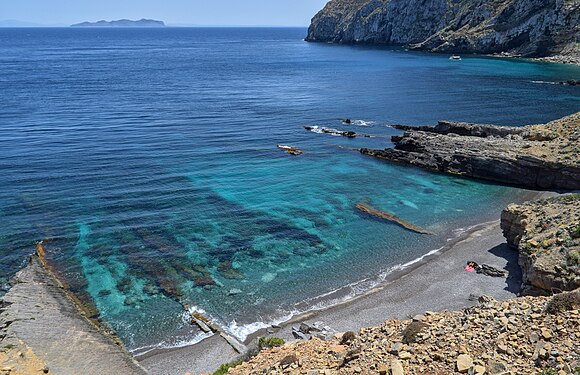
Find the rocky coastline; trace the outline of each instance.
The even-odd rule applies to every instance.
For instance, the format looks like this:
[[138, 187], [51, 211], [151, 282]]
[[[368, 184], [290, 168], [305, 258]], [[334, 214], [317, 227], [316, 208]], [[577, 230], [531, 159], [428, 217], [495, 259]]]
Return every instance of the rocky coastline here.
[[443, 53], [471, 53], [508, 56], [544, 58], [548, 61], [578, 64], [580, 55], [578, 44], [580, 17], [580, 3], [569, 0], [509, 0], [497, 1], [401, 0], [332, 0], [313, 18], [308, 31], [307, 41], [352, 44], [372, 44], [402, 46], [412, 49]]
[[[422, 374], [426, 373], [517, 374], [537, 373], [574, 374], [580, 371], [579, 333], [580, 311], [580, 194], [568, 194], [506, 207], [502, 213], [500, 225], [508, 247], [516, 251], [518, 267], [521, 271], [521, 281], [516, 288], [521, 295], [531, 295], [501, 302], [486, 296], [479, 296], [479, 305], [452, 312], [424, 312], [409, 320], [389, 320], [381, 325], [340, 333], [328, 338], [329, 328], [314, 334], [306, 336], [303, 329], [293, 328], [293, 336], [298, 339], [279, 347], [263, 350], [255, 357], [231, 367], [229, 374]], [[549, 189], [580, 190], [580, 161], [578, 145], [580, 125], [580, 112], [568, 117], [545, 124], [522, 127], [510, 127], [441, 121], [435, 126], [412, 127], [399, 125], [392, 126], [406, 132], [393, 138], [395, 149], [376, 150], [360, 149], [361, 153], [430, 170], [543, 190]], [[546, 294], [553, 297], [533, 297]]]
[[102, 374], [113, 373], [134, 375], [147, 373], [123, 347], [121, 343], [114, 335], [95, 323], [80, 306], [42, 259], [42, 253], [30, 257], [29, 264], [15, 275], [12, 281], [12, 287], [3, 298], [0, 309], [0, 374], [20, 375], [41, 374]]
[[513, 127], [441, 121], [435, 126], [414, 127], [395, 125], [394, 127], [405, 131], [404, 135], [391, 137], [395, 147], [382, 150], [362, 148], [360, 153], [394, 162], [420, 167], [428, 170], [501, 183], [539, 190], [580, 190], [580, 112], [572, 115], [546, 124], [521, 127]]
[[523, 272], [522, 292], [534, 294], [550, 294], [556, 292], [575, 290], [580, 287], [580, 193], [536, 201], [518, 205], [509, 205], [501, 214], [501, 226], [509, 246], [519, 251], [519, 264]]

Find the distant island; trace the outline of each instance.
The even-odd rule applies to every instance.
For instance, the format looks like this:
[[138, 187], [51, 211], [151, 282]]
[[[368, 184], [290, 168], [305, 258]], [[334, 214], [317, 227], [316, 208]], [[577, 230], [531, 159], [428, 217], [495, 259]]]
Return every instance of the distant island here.
[[84, 22], [76, 24], [71, 25], [71, 27], [165, 27], [165, 22], [161, 21], [149, 19], [142, 19], [137, 21], [125, 19], [118, 20], [108, 21], [103, 20], [95, 22]]

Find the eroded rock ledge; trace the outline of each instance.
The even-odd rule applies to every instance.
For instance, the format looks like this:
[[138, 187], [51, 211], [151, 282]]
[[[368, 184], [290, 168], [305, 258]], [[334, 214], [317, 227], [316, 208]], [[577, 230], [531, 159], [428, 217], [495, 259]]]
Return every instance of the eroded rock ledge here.
[[521, 127], [512, 127], [450, 122], [443, 121], [435, 126], [414, 127], [400, 126], [395, 127], [406, 131], [403, 135], [391, 137], [396, 147], [382, 150], [364, 148], [359, 151], [364, 154], [395, 162], [412, 165], [434, 171], [469, 177], [539, 190], [580, 190], [580, 112], [546, 124]]
[[512, 204], [502, 212], [501, 221], [501, 227], [509, 245], [519, 251], [519, 264], [522, 269], [523, 279], [522, 288], [524, 292], [533, 293], [548, 293], [566, 290], [573, 290], [580, 287], [580, 194], [574, 194], [526, 203], [519, 205]]
[[6, 368], [10, 374], [83, 374], [87, 375], [116, 374], [139, 375], [147, 373], [132, 358], [128, 352], [117, 342], [83, 316], [83, 312], [78, 309], [57, 278], [44, 268], [38, 256], [31, 256], [29, 265], [16, 274], [12, 282], [13, 286], [3, 299], [0, 311], [0, 368]]

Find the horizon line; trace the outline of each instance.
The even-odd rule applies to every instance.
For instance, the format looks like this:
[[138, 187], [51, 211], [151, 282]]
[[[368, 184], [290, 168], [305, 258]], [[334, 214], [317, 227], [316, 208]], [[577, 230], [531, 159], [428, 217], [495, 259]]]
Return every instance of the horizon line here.
[[[310, 25], [277, 25], [257, 24], [253, 25], [237, 24], [177, 24], [168, 23], [163, 26], [154, 27], [140, 26], [78, 26], [81, 28], [305, 28]], [[70, 28], [79, 24], [55, 24], [51, 25], [35, 24], [23, 21], [17, 21], [18, 23], [22, 23], [22, 25], [13, 25], [15, 26], [8, 25], [4, 26], [1, 22], [17, 22], [10, 20], [0, 21], [0, 28]]]

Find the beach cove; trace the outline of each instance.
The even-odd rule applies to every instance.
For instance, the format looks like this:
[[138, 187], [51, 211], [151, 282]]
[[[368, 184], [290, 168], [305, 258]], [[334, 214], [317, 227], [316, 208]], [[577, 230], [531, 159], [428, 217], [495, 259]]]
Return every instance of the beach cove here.
[[[154, 373], [208, 371], [236, 356], [234, 349], [190, 324], [187, 312], [198, 311], [238, 341], [247, 343], [274, 323], [284, 326], [276, 335], [292, 338], [287, 319], [331, 322], [332, 329], [343, 331], [426, 310], [453, 309], [470, 304], [469, 295], [488, 294], [504, 300], [517, 292], [500, 280], [480, 280], [462, 269], [467, 256], [517, 272], [495, 221], [506, 204], [524, 201], [536, 194], [527, 190], [438, 174], [386, 163], [358, 153], [352, 149], [391, 147], [390, 137], [401, 133], [389, 124], [426, 125], [444, 119], [491, 123], [514, 126], [546, 122], [580, 110], [577, 87], [547, 84], [577, 78], [578, 67], [472, 57], [458, 64], [442, 56], [393, 49], [303, 44], [302, 29], [246, 30], [183, 30], [141, 31], [51, 30], [42, 42], [80, 32], [81, 37], [63, 47], [38, 49], [27, 72], [18, 63], [23, 51], [16, 43], [6, 45], [5, 68], [28, 79], [26, 88], [4, 78], [5, 100], [13, 108], [0, 114], [9, 123], [0, 140], [10, 147], [6, 154], [2, 214], [11, 219], [1, 232], [2, 248], [13, 250], [3, 258], [2, 271], [6, 281], [26, 263], [27, 255], [42, 240], [46, 257], [74, 295], [96, 308], [100, 325], [115, 332], [126, 348]], [[393, 215], [436, 235], [425, 235], [369, 217], [356, 208], [361, 204]], [[373, 136], [352, 138], [304, 131], [304, 126], [319, 126]], [[292, 144], [305, 153], [291, 156], [275, 148], [277, 144]], [[39, 36], [17, 35], [26, 46], [36, 43]], [[150, 76], [152, 65], [170, 62], [171, 66]], [[69, 83], [80, 78], [89, 82], [76, 92]], [[4, 41], [15, 37], [12, 30], [0, 33]], [[41, 60], [46, 60], [46, 69], [32, 69]], [[76, 73], [75, 64], [84, 64], [86, 69]], [[55, 125], [49, 129], [42, 125], [46, 119]], [[184, 362], [195, 355], [200, 363]], [[154, 94], [157, 99], [153, 107], [148, 99]], [[311, 318], [305, 314], [324, 309]], [[466, 286], [455, 293], [454, 285]]]

